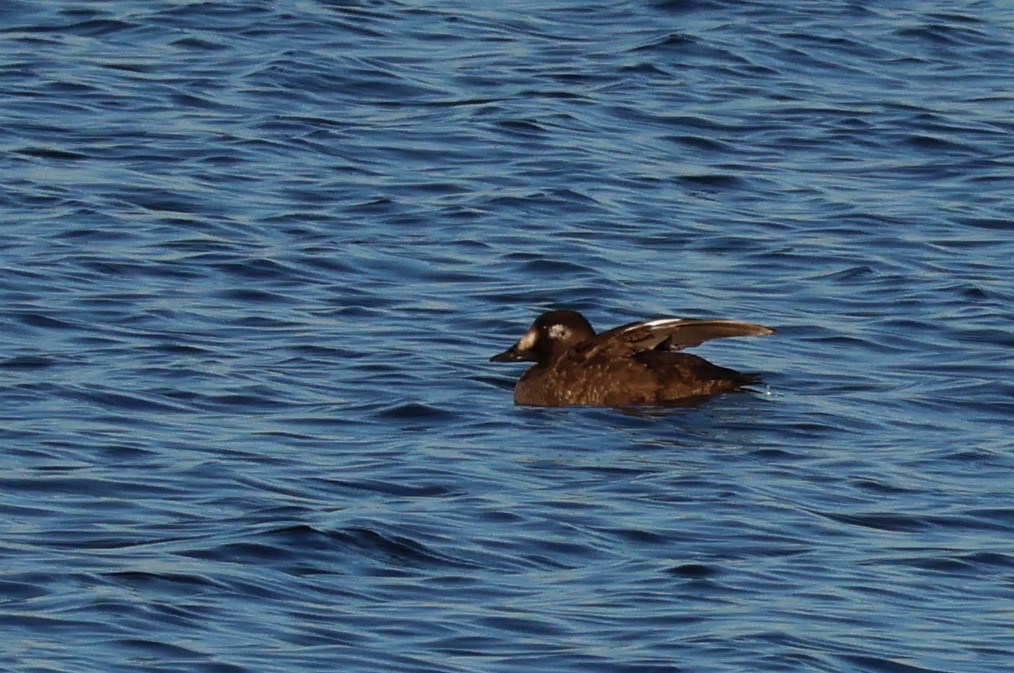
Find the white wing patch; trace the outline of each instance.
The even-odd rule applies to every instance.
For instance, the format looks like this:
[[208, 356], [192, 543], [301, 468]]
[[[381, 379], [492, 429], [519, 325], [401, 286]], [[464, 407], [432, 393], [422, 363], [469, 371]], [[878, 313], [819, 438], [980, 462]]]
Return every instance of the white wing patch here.
[[665, 318], [645, 322], [632, 326], [631, 329], [638, 328], [646, 326], [652, 329], [668, 327], [674, 327], [679, 324], [687, 321], [682, 318]]

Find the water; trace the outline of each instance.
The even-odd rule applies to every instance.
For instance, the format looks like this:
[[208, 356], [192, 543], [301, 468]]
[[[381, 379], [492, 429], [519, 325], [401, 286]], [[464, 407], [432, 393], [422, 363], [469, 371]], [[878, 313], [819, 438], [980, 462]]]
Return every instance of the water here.
[[[673, 2], [569, 3], [122, 2], [4, 3], [0, 11], [1, 283], [0, 668], [9, 671], [699, 671], [998, 672], [1014, 659], [1013, 441], [1014, 11], [1007, 2], [890, 4]], [[721, 364], [765, 374], [758, 393], [717, 398], [699, 407], [658, 411], [515, 408], [509, 400], [518, 369], [486, 361], [517, 338], [540, 309], [577, 307], [599, 328], [662, 314], [739, 318], [776, 326], [777, 336], [710, 343], [695, 351]]]

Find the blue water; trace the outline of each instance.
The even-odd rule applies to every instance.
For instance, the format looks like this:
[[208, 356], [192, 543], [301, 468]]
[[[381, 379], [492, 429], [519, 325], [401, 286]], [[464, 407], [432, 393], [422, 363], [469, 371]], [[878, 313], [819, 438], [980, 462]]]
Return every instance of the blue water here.
[[[701, 0], [602, 3], [542, 2], [6, 2], [0, 5], [0, 457], [0, 669], [7, 671], [196, 671], [615, 672], [866, 671], [874, 673], [995, 673], [1014, 662], [1014, 14], [1010, 2], [780, 3]], [[777, 336], [719, 341], [694, 350], [715, 362], [765, 376], [758, 391], [675, 410], [528, 409], [510, 403], [517, 367], [489, 364], [543, 309], [582, 309], [599, 329], [656, 315], [719, 316], [773, 325]]]

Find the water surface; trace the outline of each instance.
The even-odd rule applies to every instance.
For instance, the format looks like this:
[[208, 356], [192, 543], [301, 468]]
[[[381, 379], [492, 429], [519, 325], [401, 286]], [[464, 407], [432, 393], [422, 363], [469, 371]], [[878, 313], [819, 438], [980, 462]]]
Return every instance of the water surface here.
[[[594, 671], [996, 673], [1014, 659], [1014, 507], [1012, 501], [1014, 178], [1014, 12], [1004, 3], [905, 3], [867, 8], [851, 3], [634, 2], [582, 4], [552, 1], [494, 6], [467, 2], [5, 3], [0, 11], [0, 178], [0, 396], [0, 629], [0, 667], [12, 671]], [[773, 325], [777, 336], [710, 343], [696, 351], [721, 364], [764, 374], [758, 391], [673, 410], [527, 409], [510, 404], [517, 368], [487, 363], [547, 307], [582, 309], [598, 328], [659, 315], [730, 317]]]

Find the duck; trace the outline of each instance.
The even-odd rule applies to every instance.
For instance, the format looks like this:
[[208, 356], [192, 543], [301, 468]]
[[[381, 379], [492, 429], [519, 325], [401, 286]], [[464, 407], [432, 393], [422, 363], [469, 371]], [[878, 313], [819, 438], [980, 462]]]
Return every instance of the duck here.
[[747, 386], [761, 382], [759, 376], [715, 365], [701, 357], [679, 351], [718, 338], [771, 335], [776, 330], [759, 324], [724, 319], [692, 319], [669, 317], [628, 323], [597, 334], [585, 316], [575, 310], [553, 310], [540, 314], [520, 339], [508, 349], [490, 358], [495, 363], [534, 362], [517, 381], [513, 395], [515, 404], [530, 406], [602, 406], [609, 407], [671, 405], [718, 394], [743, 391]]

